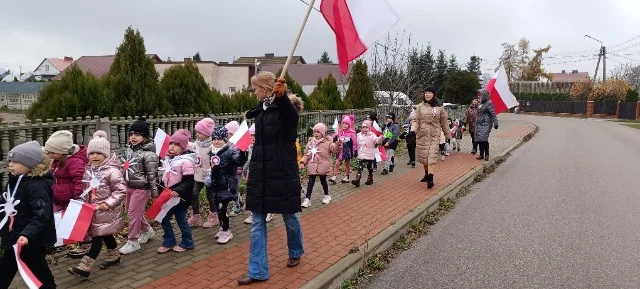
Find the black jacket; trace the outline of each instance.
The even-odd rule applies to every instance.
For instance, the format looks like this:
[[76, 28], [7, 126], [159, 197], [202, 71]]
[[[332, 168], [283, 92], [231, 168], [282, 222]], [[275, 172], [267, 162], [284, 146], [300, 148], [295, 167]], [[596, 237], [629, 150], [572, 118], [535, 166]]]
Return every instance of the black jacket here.
[[247, 119], [255, 118], [255, 142], [252, 152], [252, 157], [249, 164], [249, 172], [247, 186], [246, 210], [265, 213], [291, 214], [301, 212], [300, 201], [300, 194], [301, 188], [297, 160], [296, 142], [298, 121], [298, 112], [287, 96], [287, 94], [277, 98], [264, 110], [262, 102], [245, 114]]
[[247, 159], [247, 152], [242, 152], [234, 146], [227, 145], [216, 153], [212, 152], [209, 153], [210, 159], [216, 157], [220, 159], [218, 165], [212, 166], [211, 171], [211, 185], [207, 189], [208, 195], [219, 201], [230, 201], [237, 198], [238, 190], [237, 192], [238, 184], [237, 171], [238, 167], [242, 167], [245, 163]]
[[[32, 247], [46, 247], [55, 244], [56, 240], [56, 233], [53, 212], [53, 192], [52, 187], [54, 180], [52, 174], [48, 173], [43, 176], [23, 176], [21, 181], [17, 188], [14, 198], [21, 201], [15, 208], [18, 212], [14, 217], [14, 221], [11, 233], [9, 230], [9, 220], [0, 231], [1, 245], [2, 248], [8, 248], [14, 245], [20, 236], [26, 237], [29, 242], [27, 246]], [[16, 187], [18, 177], [10, 176], [8, 184], [11, 189], [11, 194]], [[6, 199], [0, 195], [0, 204], [6, 203]], [[0, 214], [0, 221], [6, 216], [4, 212]], [[7, 191], [6, 186], [3, 192]]]

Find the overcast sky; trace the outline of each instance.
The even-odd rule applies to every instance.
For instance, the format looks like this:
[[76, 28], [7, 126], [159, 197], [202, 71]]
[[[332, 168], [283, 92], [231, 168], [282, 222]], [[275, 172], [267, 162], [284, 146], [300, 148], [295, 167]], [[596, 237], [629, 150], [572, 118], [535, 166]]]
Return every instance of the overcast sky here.
[[[241, 56], [255, 56], [270, 52], [280, 55], [287, 54], [307, 6], [299, 0], [125, 0], [93, 1], [75, 0], [53, 1], [36, 0], [32, 1], [4, 1], [0, 10], [0, 67], [17, 70], [20, 64], [24, 70], [31, 71], [46, 57], [57, 57], [114, 54], [128, 24], [140, 30], [145, 39], [147, 52], [157, 54], [163, 59], [170, 57], [175, 61], [192, 55], [199, 50], [204, 60], [229, 61]], [[464, 63], [474, 54], [483, 58], [482, 68], [484, 72], [494, 67], [502, 51], [501, 42], [515, 42], [522, 37], [530, 38], [532, 49], [550, 44], [552, 48], [545, 62], [547, 70], [554, 72], [575, 69], [593, 74], [596, 63], [595, 56], [585, 50], [597, 51], [600, 44], [583, 36], [588, 34], [603, 41], [612, 53], [607, 64], [609, 70], [619, 62], [639, 62], [623, 58], [640, 59], [640, 37], [620, 46], [614, 46], [638, 36], [640, 32], [640, 0], [388, 0], [402, 18], [391, 32], [407, 30], [414, 34], [413, 41], [423, 44], [431, 43], [432, 47], [456, 54], [460, 63]], [[319, 12], [314, 10], [295, 55], [301, 55], [309, 62], [315, 62], [324, 49], [336, 60], [335, 37]], [[318, 8], [321, 0], [316, 0]]]

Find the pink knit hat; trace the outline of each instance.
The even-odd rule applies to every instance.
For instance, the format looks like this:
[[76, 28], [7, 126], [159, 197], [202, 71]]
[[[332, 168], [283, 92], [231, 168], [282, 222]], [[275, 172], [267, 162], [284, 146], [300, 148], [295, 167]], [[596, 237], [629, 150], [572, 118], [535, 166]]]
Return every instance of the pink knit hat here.
[[191, 132], [189, 130], [185, 129], [178, 129], [170, 138], [170, 143], [178, 144], [183, 150], [186, 150], [189, 140], [191, 136]]
[[353, 129], [353, 125], [354, 119], [355, 117], [352, 115], [343, 115], [342, 119], [342, 123], [347, 123], [351, 129], [352, 127]]
[[231, 121], [225, 125], [225, 128], [227, 128], [227, 131], [232, 134], [235, 134], [239, 127], [239, 123], [236, 121]]
[[196, 132], [200, 133], [206, 136], [211, 136], [215, 127], [215, 124], [212, 118], [205, 118], [196, 123], [195, 128]]
[[326, 125], [322, 123], [317, 123], [313, 128], [314, 131], [317, 131], [321, 133], [323, 137], [327, 135], [326, 134], [327, 129]]
[[366, 127], [371, 128], [372, 126], [372, 122], [368, 120], [365, 120], [364, 122], [363, 120], [362, 127]]
[[250, 128], [249, 127], [249, 132], [251, 135], [255, 135], [255, 124], [256, 123], [252, 124]]

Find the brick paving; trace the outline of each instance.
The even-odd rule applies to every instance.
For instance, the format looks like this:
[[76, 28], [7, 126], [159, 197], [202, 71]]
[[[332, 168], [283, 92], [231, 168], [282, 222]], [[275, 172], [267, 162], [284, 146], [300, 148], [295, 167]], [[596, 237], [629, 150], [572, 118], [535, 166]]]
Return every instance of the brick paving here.
[[[436, 185], [433, 190], [427, 190], [425, 184], [417, 181], [424, 175], [420, 168], [412, 169], [406, 166], [407, 156], [396, 157], [396, 171], [386, 176], [375, 173], [374, 185], [355, 188], [350, 184], [329, 185], [333, 200], [329, 206], [321, 203], [322, 194], [320, 185], [316, 183], [312, 200], [312, 208], [304, 209], [300, 216], [304, 238], [305, 254], [298, 268], [286, 268], [287, 257], [286, 234], [282, 219], [276, 215], [268, 225], [268, 244], [271, 279], [266, 282], [254, 285], [249, 288], [298, 288], [347, 255], [350, 249], [360, 246], [439, 191], [482, 163], [470, 154], [470, 138], [464, 137], [462, 153], [454, 153], [438, 164], [435, 176]], [[237, 277], [246, 274], [249, 248], [250, 225], [241, 223], [248, 214], [244, 213], [231, 219], [231, 229], [234, 235], [233, 240], [225, 245], [216, 244], [213, 237], [218, 228], [209, 229], [195, 228], [193, 234], [197, 249], [183, 253], [156, 254], [155, 250], [161, 243], [161, 232], [139, 251], [123, 257], [123, 264], [108, 270], [95, 268], [90, 279], [83, 281], [67, 274], [66, 268], [76, 265], [78, 260], [63, 258], [52, 268], [59, 288], [92, 288], [96, 286], [110, 288], [237, 288]], [[495, 156], [520, 140], [525, 135], [533, 130], [534, 126], [511, 115], [500, 115], [502, 122], [499, 130], [493, 132], [491, 140], [491, 154]], [[21, 278], [17, 276], [12, 288], [24, 288]]]

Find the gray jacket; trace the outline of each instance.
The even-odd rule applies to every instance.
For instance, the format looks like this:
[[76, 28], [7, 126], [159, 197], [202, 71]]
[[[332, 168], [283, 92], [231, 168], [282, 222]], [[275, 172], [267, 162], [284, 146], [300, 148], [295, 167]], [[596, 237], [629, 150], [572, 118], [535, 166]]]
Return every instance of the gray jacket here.
[[123, 162], [129, 161], [129, 169], [122, 172], [125, 177], [127, 188], [138, 189], [146, 189], [150, 190], [153, 197], [158, 196], [158, 167], [159, 159], [155, 152], [155, 145], [151, 140], [133, 147], [129, 146], [125, 152], [125, 158]]
[[492, 127], [498, 128], [499, 123], [496, 115], [493, 103], [489, 99], [489, 93], [486, 89], [482, 89], [478, 92], [480, 92], [482, 98], [481, 103], [477, 111], [475, 123], [475, 141], [478, 142], [488, 141], [491, 131]]

